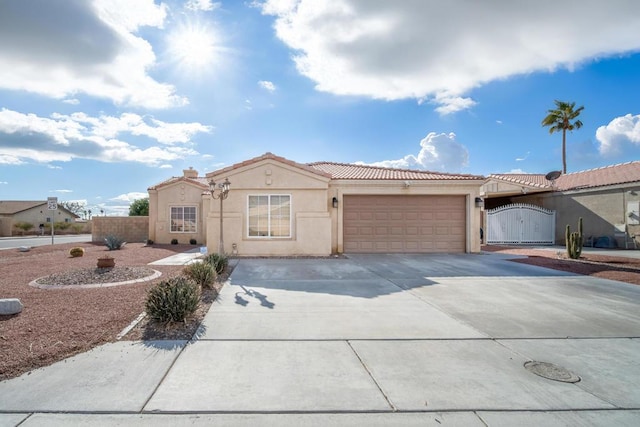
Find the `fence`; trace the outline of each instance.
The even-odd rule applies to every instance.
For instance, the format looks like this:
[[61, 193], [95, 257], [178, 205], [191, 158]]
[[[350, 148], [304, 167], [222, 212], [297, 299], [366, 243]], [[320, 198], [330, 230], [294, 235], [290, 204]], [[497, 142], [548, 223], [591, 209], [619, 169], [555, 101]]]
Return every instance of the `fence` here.
[[551, 245], [555, 244], [555, 232], [556, 212], [538, 206], [523, 204], [511, 204], [486, 211], [486, 244], [501, 244], [524, 245], [528, 244]]
[[92, 219], [92, 242], [104, 242], [104, 238], [108, 235], [114, 235], [123, 239], [127, 242], [146, 242], [148, 238], [149, 226], [149, 216], [143, 216], [113, 217], [95, 216]]

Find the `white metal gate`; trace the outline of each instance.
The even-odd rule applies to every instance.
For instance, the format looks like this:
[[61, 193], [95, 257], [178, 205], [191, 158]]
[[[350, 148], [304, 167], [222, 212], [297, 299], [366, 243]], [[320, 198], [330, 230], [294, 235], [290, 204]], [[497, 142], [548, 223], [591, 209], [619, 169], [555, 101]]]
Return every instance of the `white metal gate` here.
[[486, 227], [486, 244], [501, 244], [524, 245], [528, 244], [551, 245], [555, 244], [555, 222], [556, 212], [538, 206], [523, 204], [511, 204], [486, 211], [485, 221]]

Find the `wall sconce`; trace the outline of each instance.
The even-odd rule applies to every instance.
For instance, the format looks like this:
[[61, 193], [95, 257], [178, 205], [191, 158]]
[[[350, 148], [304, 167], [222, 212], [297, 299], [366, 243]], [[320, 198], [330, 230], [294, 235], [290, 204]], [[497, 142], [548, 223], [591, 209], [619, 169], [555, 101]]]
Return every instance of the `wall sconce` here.
[[478, 197], [476, 197], [475, 200], [475, 207], [480, 208], [484, 207], [484, 200], [482, 198]]
[[338, 208], [338, 201], [337, 197], [333, 197], [332, 202], [332, 204], [333, 208]]

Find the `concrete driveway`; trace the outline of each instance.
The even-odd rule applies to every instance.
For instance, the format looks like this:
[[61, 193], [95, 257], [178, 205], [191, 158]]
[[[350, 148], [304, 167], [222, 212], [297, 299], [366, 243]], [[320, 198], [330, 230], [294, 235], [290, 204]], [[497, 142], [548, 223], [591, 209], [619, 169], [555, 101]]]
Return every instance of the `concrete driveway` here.
[[[111, 344], [25, 376], [0, 383], [0, 423], [18, 420], [30, 425], [77, 422], [166, 424], [281, 425], [623, 425], [639, 425], [640, 413], [640, 287], [514, 263], [497, 254], [474, 255], [356, 255], [332, 259], [241, 259], [193, 342]], [[528, 360], [553, 364], [542, 373], [562, 379], [573, 374], [580, 377], [580, 382], [562, 382], [541, 377], [523, 367]], [[111, 368], [108, 382], [97, 381], [103, 366]]]

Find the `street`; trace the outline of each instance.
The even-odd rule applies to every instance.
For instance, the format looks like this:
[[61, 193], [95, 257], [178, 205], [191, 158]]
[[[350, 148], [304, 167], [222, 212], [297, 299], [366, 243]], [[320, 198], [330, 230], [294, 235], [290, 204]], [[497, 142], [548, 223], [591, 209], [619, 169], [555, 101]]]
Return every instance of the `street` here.
[[[17, 236], [2, 238], [0, 238], [0, 250], [11, 249], [15, 249], [24, 246], [31, 247], [47, 245], [51, 245], [52, 241], [51, 235], [46, 235], [44, 236], [27, 236], [21, 237]], [[66, 235], [54, 236], [54, 244], [59, 244], [79, 242], [91, 242], [92, 237], [91, 234], [81, 234], [79, 235]]]

